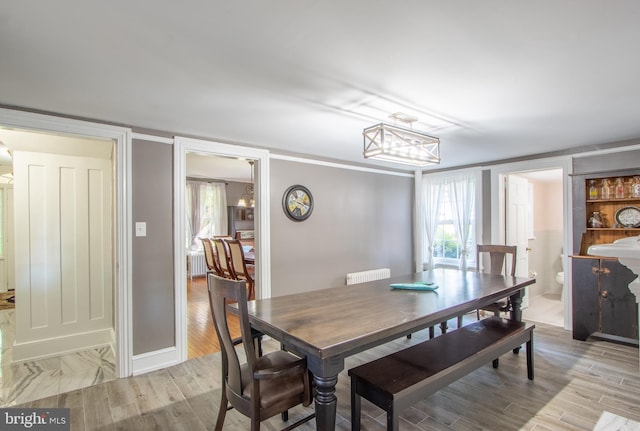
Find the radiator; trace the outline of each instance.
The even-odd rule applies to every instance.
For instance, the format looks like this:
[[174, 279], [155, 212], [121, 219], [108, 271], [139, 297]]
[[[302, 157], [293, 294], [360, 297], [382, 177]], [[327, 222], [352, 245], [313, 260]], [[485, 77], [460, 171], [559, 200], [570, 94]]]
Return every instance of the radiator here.
[[349, 285], [362, 283], [377, 280], [383, 279], [390, 278], [390, 268], [381, 268], [379, 269], [369, 270], [365, 271], [350, 273], [346, 275], [346, 284]]
[[188, 276], [191, 277], [198, 276], [202, 276], [206, 275], [208, 269], [205, 262], [204, 252], [199, 252], [195, 253], [188, 253]]

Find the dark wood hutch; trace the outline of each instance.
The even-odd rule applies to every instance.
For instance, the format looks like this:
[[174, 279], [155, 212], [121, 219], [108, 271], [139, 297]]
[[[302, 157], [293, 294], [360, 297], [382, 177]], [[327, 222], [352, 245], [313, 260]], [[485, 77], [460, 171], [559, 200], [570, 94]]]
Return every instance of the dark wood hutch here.
[[[572, 275], [573, 339], [585, 340], [590, 336], [627, 344], [638, 345], [638, 308], [635, 296], [629, 291], [628, 284], [636, 277], [629, 269], [619, 263], [618, 259], [587, 255], [589, 245], [609, 243], [621, 238], [640, 235], [640, 227], [621, 226], [616, 220], [616, 213], [621, 209], [627, 207], [640, 207], [640, 197], [632, 197], [631, 187], [634, 176], [640, 176], [640, 169], [631, 169], [578, 174], [572, 175], [573, 203], [573, 236]], [[616, 197], [614, 189], [617, 178], [622, 179], [624, 190], [622, 197]], [[608, 179], [611, 186], [610, 196], [604, 195], [601, 190], [604, 179]], [[594, 212], [598, 212], [603, 224], [591, 222]], [[589, 187], [594, 184], [597, 189], [596, 194], [589, 194]]]

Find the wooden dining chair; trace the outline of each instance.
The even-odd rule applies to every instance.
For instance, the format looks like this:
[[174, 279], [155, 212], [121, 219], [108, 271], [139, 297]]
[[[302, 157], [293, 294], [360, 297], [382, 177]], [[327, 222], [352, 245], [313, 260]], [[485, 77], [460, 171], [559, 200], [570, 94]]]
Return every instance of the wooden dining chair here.
[[202, 242], [203, 246], [205, 260], [208, 270], [208, 272], [213, 273], [219, 276], [224, 276], [222, 271], [220, 265], [217, 253], [213, 245], [211, 240], [208, 238], [200, 238]]
[[247, 282], [249, 292], [248, 295], [249, 300], [255, 299], [255, 265], [247, 265], [242, 244], [239, 240], [235, 239], [225, 240], [228, 247], [231, 266], [237, 280], [243, 280]]
[[[216, 332], [220, 342], [222, 362], [222, 392], [215, 430], [222, 430], [228, 405], [251, 419], [251, 430], [260, 430], [260, 422], [280, 413], [284, 420], [288, 420], [287, 410], [301, 404], [308, 407], [312, 401], [311, 377], [307, 367], [306, 358], [297, 356], [290, 352], [282, 350], [271, 352], [263, 356], [256, 356], [248, 314], [247, 297], [245, 282], [220, 277], [209, 273], [207, 279], [211, 311]], [[241, 363], [227, 322], [230, 303], [237, 303], [242, 343], [247, 363]], [[315, 417], [313, 413], [285, 429], [291, 429]]]
[[[489, 271], [486, 272], [497, 275], [504, 275], [508, 269], [505, 266], [508, 258], [511, 258], [510, 270], [508, 272], [510, 276], [515, 276], [517, 251], [517, 246], [497, 245], [482, 245], [478, 244], [476, 254], [477, 271], [481, 271], [481, 254], [488, 253], [490, 261]], [[501, 312], [509, 312], [511, 309], [511, 303], [509, 298], [488, 305], [476, 310], [477, 319], [480, 320], [480, 310], [493, 312], [495, 316], [499, 317]]]
[[226, 242], [223, 238], [213, 238], [213, 243], [215, 247], [218, 257], [223, 278], [237, 279], [234, 273], [230, 262], [230, 258], [228, 248]]

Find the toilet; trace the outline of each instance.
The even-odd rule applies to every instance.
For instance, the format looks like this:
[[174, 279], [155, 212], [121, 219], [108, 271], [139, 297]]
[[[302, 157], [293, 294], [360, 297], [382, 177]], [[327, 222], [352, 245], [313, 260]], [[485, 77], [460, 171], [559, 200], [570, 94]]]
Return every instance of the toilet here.
[[[564, 271], [562, 271], [557, 273], [555, 278], [558, 283], [563, 286], [564, 284]], [[561, 268], [564, 269], [564, 255], [562, 254], [560, 255], [561, 263]]]

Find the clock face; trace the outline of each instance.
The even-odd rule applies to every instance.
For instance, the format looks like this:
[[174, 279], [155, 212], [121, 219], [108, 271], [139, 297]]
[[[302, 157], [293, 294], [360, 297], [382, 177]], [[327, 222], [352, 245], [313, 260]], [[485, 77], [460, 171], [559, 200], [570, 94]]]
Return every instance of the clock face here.
[[640, 209], [636, 207], [630, 207], [624, 207], [617, 211], [615, 216], [616, 220], [621, 226], [629, 228], [640, 227]]
[[310, 192], [306, 187], [299, 185], [295, 185], [288, 188], [284, 194], [283, 199], [283, 208], [287, 216], [294, 221], [301, 221], [307, 219], [310, 215], [313, 209], [313, 198]]

